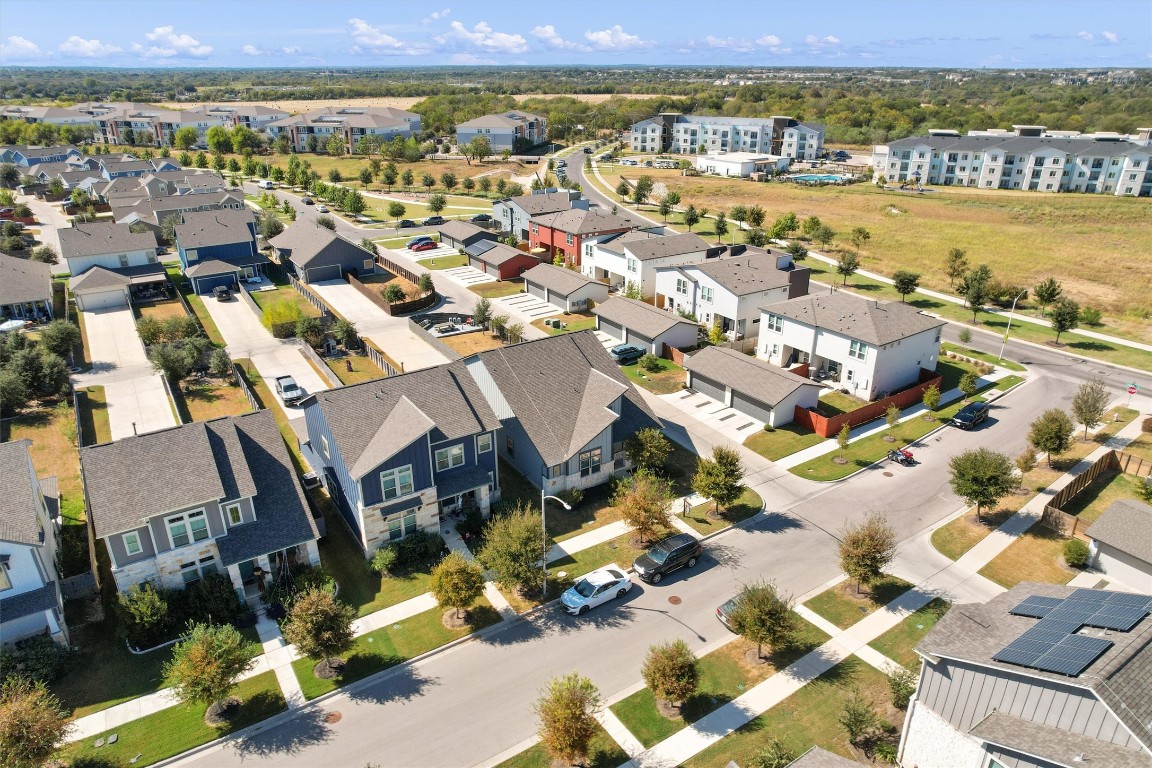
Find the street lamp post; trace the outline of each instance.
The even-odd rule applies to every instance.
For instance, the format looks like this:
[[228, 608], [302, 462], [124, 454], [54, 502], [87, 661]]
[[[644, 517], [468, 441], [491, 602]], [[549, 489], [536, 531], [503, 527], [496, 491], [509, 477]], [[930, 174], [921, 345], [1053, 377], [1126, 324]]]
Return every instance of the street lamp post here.
[[998, 358], [999, 363], [1002, 359], [1008, 337], [1015, 308], [1018, 300], [1028, 292], [1024, 290], [1014, 298], [1010, 312], [1009, 318], [1004, 337]]
[[544, 481], [542, 477], [541, 487], [541, 517], [543, 546], [542, 563], [542, 600], [546, 599], [547, 591], [547, 575], [548, 571], [547, 562], [547, 545], [548, 537], [546, 527], [546, 500], [551, 499], [562, 505], [564, 509], [570, 511], [571, 507], [570, 505], [558, 497], [546, 494]]

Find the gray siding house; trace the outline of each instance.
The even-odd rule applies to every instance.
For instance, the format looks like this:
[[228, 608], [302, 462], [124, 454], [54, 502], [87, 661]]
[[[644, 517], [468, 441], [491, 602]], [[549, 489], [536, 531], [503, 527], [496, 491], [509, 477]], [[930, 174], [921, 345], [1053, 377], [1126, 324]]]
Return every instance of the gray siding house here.
[[521, 240], [529, 240], [529, 220], [534, 216], [565, 211], [575, 207], [574, 203], [579, 202], [587, 209], [588, 202], [580, 200], [580, 193], [574, 190], [564, 190], [549, 189], [536, 191], [530, 194], [493, 201], [493, 219], [501, 232], [514, 234]]
[[345, 272], [352, 272], [358, 275], [374, 273], [375, 269], [374, 255], [332, 231], [311, 221], [301, 220], [294, 223], [279, 235], [267, 241], [273, 246], [282, 266], [294, 272], [299, 279], [306, 283], [341, 279]]

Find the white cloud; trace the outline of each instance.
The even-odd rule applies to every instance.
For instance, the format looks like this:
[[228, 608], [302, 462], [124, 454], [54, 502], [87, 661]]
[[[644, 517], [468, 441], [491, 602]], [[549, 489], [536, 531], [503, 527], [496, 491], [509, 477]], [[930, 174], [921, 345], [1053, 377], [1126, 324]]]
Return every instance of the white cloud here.
[[468, 42], [480, 49], [486, 51], [505, 53], [523, 53], [527, 51], [528, 47], [526, 39], [520, 35], [495, 31], [487, 22], [482, 21], [477, 23], [472, 30], [468, 30], [460, 21], [453, 21], [450, 25], [450, 32], [446, 35], [436, 38], [442, 44], [453, 38]]
[[99, 58], [121, 53], [123, 49], [115, 45], [103, 43], [97, 39], [87, 40], [79, 36], [72, 35], [59, 46], [59, 52], [70, 54], [74, 56], [89, 58]]
[[449, 63], [463, 65], [496, 65], [502, 63], [495, 59], [481, 57], [471, 53], [453, 53], [449, 59]]
[[9, 60], [19, 60], [40, 58], [43, 54], [38, 45], [31, 41], [21, 36], [9, 36], [4, 44], [0, 44], [0, 59]]
[[835, 46], [840, 44], [840, 39], [834, 36], [830, 35], [821, 38], [814, 35], [808, 35], [805, 39], [805, 43], [811, 46], [820, 48], [825, 47]]
[[1113, 44], [1117, 44], [1120, 42], [1120, 38], [1118, 34], [1113, 32], [1108, 31], [1104, 31], [1100, 34], [1106, 41]]
[[531, 34], [542, 41], [550, 47], [555, 49], [576, 50], [585, 51], [589, 50], [588, 46], [578, 42], [564, 39], [557, 31], [554, 26], [549, 24], [535, 27], [531, 30]]
[[587, 31], [584, 36], [596, 49], [607, 51], [617, 50], [619, 51], [644, 48], [652, 46], [654, 42], [642, 40], [639, 36], [626, 33], [619, 24], [607, 29], [598, 31]]
[[736, 52], [747, 52], [753, 50], [753, 44], [749, 40], [730, 37], [724, 38], [719, 38], [708, 34], [703, 41], [704, 45], [712, 48], [735, 51]]
[[423, 24], [428, 24], [432, 22], [446, 18], [451, 12], [451, 8], [445, 8], [444, 10], [432, 13], [428, 16], [421, 20]]
[[351, 36], [356, 44], [353, 53], [360, 53], [364, 48], [376, 53], [390, 53], [405, 52], [406, 44], [402, 41], [390, 35], [358, 18], [351, 18], [348, 22], [352, 28]]
[[759, 38], [755, 41], [757, 45], [771, 48], [780, 46], [782, 41], [779, 37], [769, 34], [770, 35], [765, 35]]
[[138, 44], [133, 44], [132, 50], [138, 52], [145, 58], [161, 58], [184, 57], [200, 59], [207, 57], [213, 50], [212, 46], [202, 44], [196, 39], [189, 35], [176, 33], [173, 26], [169, 25], [154, 28], [152, 32], [146, 33], [145, 37], [155, 44], [146, 48]]
[[267, 54], [269, 52], [250, 44], [246, 44], [241, 49], [241, 53], [247, 56], [262, 56]]
[[1091, 42], [1095, 39], [1094, 33], [1087, 31], [1082, 31], [1076, 34], [1080, 39]]
[[295, 46], [285, 46], [280, 49], [281, 54], [292, 56], [302, 53], [302, 48]]

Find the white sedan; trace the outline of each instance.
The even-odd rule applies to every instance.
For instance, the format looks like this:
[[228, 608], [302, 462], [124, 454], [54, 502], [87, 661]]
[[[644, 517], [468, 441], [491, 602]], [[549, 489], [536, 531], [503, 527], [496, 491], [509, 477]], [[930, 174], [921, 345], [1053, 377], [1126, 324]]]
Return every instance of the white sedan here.
[[573, 615], [583, 615], [592, 608], [616, 598], [622, 597], [632, 588], [632, 582], [625, 572], [616, 563], [588, 573], [579, 580], [561, 596], [561, 601], [567, 612]]

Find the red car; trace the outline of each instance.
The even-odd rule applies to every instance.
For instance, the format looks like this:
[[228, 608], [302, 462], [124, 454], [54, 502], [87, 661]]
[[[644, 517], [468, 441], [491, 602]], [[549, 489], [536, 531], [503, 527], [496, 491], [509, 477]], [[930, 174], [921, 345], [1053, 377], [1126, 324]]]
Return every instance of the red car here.
[[412, 246], [411, 251], [418, 252], [437, 249], [440, 245], [433, 241], [427, 241]]

